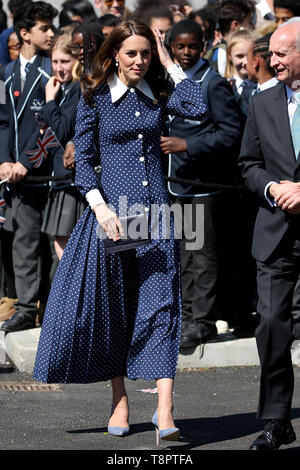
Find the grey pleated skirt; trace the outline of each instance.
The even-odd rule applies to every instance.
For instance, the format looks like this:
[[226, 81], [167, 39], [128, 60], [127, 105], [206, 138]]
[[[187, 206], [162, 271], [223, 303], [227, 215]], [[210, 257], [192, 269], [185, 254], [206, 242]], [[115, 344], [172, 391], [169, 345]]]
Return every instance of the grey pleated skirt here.
[[42, 232], [52, 237], [59, 236], [70, 236], [74, 228], [87, 206], [87, 201], [80, 193], [75, 186], [68, 186], [70, 187], [58, 188], [52, 188], [49, 193], [49, 198], [45, 209], [45, 213], [41, 229]]

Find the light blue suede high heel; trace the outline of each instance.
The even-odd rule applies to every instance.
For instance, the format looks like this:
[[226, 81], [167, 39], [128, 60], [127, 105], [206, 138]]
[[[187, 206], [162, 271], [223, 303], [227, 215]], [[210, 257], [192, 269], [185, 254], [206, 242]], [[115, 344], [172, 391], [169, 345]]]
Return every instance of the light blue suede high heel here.
[[[108, 428], [108, 433], [111, 435], [119, 437], [124, 437], [129, 434], [130, 429], [128, 425], [128, 427], [124, 427], [110, 426], [108, 424], [107, 430]], [[111, 416], [113, 412], [114, 411], [113, 406], [111, 410]]]
[[179, 428], [169, 428], [161, 430], [159, 430], [158, 417], [157, 409], [152, 418], [152, 423], [154, 424], [156, 431], [156, 441], [157, 447], [159, 444], [159, 439], [171, 441], [176, 441], [180, 438], [180, 433]]

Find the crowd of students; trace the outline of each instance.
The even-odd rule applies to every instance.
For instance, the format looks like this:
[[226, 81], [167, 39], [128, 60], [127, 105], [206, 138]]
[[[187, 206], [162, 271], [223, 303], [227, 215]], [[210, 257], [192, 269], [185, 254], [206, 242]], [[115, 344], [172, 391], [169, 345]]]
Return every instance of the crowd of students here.
[[[293, 0], [235, 0], [209, 1], [205, 7], [195, 11], [185, 0], [139, 0], [135, 11], [129, 11], [124, 0], [95, 0], [94, 5], [86, 0], [65, 0], [59, 12], [48, 3], [14, 0], [8, 0], [11, 19], [4, 13], [0, 20], [3, 30], [0, 36], [0, 77], [6, 85], [6, 103], [0, 105], [0, 138], [1, 144], [0, 167], [1, 191], [1, 287], [0, 318], [4, 332], [16, 331], [42, 324], [43, 311], [56, 268], [73, 229], [88, 205], [74, 185], [74, 135], [76, 110], [80, 95], [80, 78], [92, 69], [94, 55], [117, 24], [126, 18], [138, 18], [151, 27], [159, 29], [174, 60], [188, 77], [200, 82], [209, 113], [202, 121], [166, 117], [165, 132], [161, 139], [161, 157], [170, 198], [183, 207], [188, 203], [197, 213], [197, 207], [204, 206], [204, 245], [200, 248], [189, 250], [185, 237], [181, 240], [183, 312], [181, 347], [190, 347], [206, 341], [231, 327], [236, 336], [252, 336], [257, 323], [255, 266], [251, 256], [252, 231], [256, 213], [256, 201], [242, 186], [236, 164], [249, 103], [253, 95], [277, 84], [268, 53], [270, 35], [281, 23], [300, 15], [300, 2]], [[300, 318], [300, 287], [295, 290], [294, 319]], [[186, 214], [184, 224], [192, 225], [194, 215]], [[53, 26], [54, 18], [58, 18], [58, 27]], [[26, 72], [27, 62], [33, 66]], [[194, 183], [180, 182], [180, 178]]]

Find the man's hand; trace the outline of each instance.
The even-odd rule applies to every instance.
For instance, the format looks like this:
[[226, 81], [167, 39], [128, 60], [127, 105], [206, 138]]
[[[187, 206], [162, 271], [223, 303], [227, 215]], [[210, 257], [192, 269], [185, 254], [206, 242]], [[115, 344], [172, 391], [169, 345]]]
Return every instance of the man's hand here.
[[8, 179], [9, 180], [12, 176], [12, 169], [14, 165], [14, 163], [10, 162], [4, 162], [0, 164], [0, 180]]
[[17, 162], [13, 164], [12, 171], [12, 175], [8, 182], [10, 182], [14, 183], [19, 181], [23, 179], [27, 175], [28, 171], [28, 170], [22, 163], [18, 162]]
[[75, 147], [73, 143], [69, 143], [66, 147], [63, 156], [63, 163], [65, 168], [71, 170], [74, 168], [74, 164], [75, 160], [74, 158], [75, 152]]
[[279, 207], [283, 210], [295, 215], [300, 213], [300, 183], [297, 183], [286, 180], [282, 180], [279, 184], [275, 183], [270, 186], [269, 191]]
[[178, 153], [182, 152], [187, 151], [187, 147], [186, 140], [178, 137], [161, 137], [161, 143], [160, 145], [162, 150], [165, 154], [172, 153]]

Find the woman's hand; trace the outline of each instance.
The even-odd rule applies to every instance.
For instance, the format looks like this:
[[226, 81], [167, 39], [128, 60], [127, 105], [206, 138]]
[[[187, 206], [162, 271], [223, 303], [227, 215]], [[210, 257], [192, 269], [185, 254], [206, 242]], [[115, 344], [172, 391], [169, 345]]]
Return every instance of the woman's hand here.
[[119, 240], [121, 236], [125, 235], [120, 221], [118, 217], [114, 212], [109, 209], [105, 203], [98, 205], [94, 207], [94, 211], [98, 222], [106, 233], [107, 237], [115, 241]]
[[61, 86], [59, 81], [56, 77], [52, 76], [54, 77], [50, 77], [45, 87], [46, 102], [48, 102], [55, 99], [56, 96]]
[[165, 48], [163, 37], [158, 28], [156, 28], [152, 29], [156, 40], [157, 46], [157, 50], [160, 61], [163, 66], [167, 69], [174, 64], [174, 63], [170, 57], [170, 56], [166, 47]]

